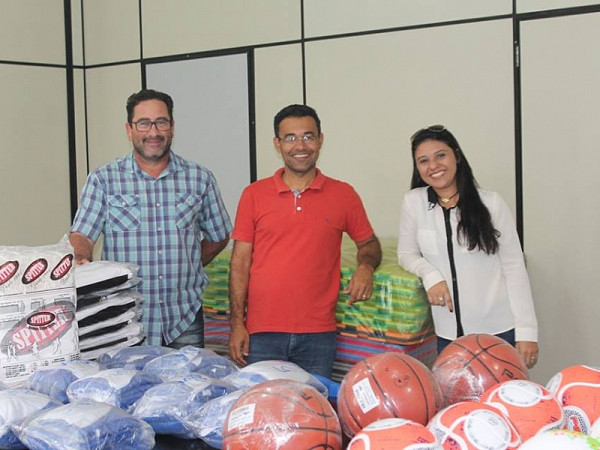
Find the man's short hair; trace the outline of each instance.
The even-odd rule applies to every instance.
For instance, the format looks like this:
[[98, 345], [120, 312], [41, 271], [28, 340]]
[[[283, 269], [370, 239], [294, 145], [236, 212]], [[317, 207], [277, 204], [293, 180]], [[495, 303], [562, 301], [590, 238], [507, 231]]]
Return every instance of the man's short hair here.
[[170, 120], [173, 120], [173, 107], [174, 105], [172, 97], [167, 94], [166, 93], [150, 89], [143, 89], [138, 92], [131, 95], [127, 100], [126, 106], [128, 123], [131, 123], [134, 115], [134, 108], [141, 102], [149, 100], [159, 100], [166, 104]]
[[289, 117], [312, 117], [316, 124], [319, 135], [321, 132], [321, 123], [316, 111], [312, 108], [306, 105], [292, 104], [285, 107], [276, 114], [274, 118], [274, 132], [276, 137], [278, 137], [280, 123], [285, 119]]

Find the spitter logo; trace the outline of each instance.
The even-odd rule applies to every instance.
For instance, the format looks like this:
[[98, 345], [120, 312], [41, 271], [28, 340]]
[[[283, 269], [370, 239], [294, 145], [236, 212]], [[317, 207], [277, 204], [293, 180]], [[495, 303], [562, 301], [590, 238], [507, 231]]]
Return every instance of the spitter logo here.
[[58, 280], [64, 277], [68, 273], [72, 266], [73, 254], [66, 254], [61, 260], [55, 267], [51, 272], [50, 278], [54, 281]]
[[27, 268], [24, 273], [22, 279], [22, 283], [26, 285], [31, 283], [40, 277], [45, 272], [48, 267], [48, 263], [46, 259], [40, 258], [31, 263]]
[[7, 261], [0, 266], [0, 286], [6, 283], [17, 273], [19, 266], [19, 262], [15, 260], [13, 261]]
[[24, 355], [34, 351], [35, 347], [39, 351], [47, 347], [63, 335], [70, 330], [75, 320], [74, 305], [68, 301], [61, 300], [54, 303], [55, 304], [48, 305], [22, 319], [9, 330], [2, 340], [1, 347], [5, 353], [10, 346], [16, 350], [17, 355]]

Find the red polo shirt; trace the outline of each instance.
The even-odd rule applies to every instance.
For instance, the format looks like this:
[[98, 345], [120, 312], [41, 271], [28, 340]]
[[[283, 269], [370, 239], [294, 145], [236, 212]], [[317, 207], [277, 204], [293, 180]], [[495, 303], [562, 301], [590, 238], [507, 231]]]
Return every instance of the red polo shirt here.
[[296, 196], [282, 180], [283, 167], [271, 177], [257, 181], [244, 190], [239, 202], [232, 239], [254, 244], [250, 274], [246, 327], [250, 333], [265, 332], [280, 332], [299, 333], [336, 331], [335, 309], [340, 287], [340, 270], [341, 242], [344, 231], [356, 242], [364, 241], [374, 234], [360, 198], [349, 184], [324, 176], [318, 169], [315, 180], [301, 193]]

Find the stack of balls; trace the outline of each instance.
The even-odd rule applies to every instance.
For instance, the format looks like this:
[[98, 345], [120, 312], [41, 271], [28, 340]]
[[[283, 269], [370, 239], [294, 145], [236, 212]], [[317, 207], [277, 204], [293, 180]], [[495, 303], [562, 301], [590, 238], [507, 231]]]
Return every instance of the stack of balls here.
[[326, 398], [312, 387], [296, 381], [278, 380], [261, 383], [241, 395], [230, 411], [225, 424], [223, 449], [344, 449], [352, 450], [439, 449], [466, 450], [499, 449], [600, 449], [600, 385], [600, 368], [581, 366], [569, 367], [554, 375], [545, 387], [528, 379], [528, 372], [515, 348], [498, 338], [490, 335], [477, 334], [462, 337], [451, 343], [439, 356], [431, 370], [415, 358], [402, 353], [388, 352], [369, 356], [352, 367], [342, 380], [337, 397], [337, 414]]

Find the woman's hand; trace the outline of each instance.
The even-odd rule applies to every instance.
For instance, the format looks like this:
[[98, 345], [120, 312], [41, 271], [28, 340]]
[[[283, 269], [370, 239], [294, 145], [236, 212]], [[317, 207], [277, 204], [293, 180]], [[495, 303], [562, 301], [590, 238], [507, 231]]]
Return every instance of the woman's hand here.
[[537, 362], [539, 351], [537, 342], [524, 341], [516, 342], [516, 347], [517, 351], [528, 368], [532, 368]]
[[432, 306], [447, 306], [449, 311], [453, 313], [453, 305], [451, 296], [446, 282], [442, 281], [434, 285], [427, 291], [427, 295], [428, 301]]

